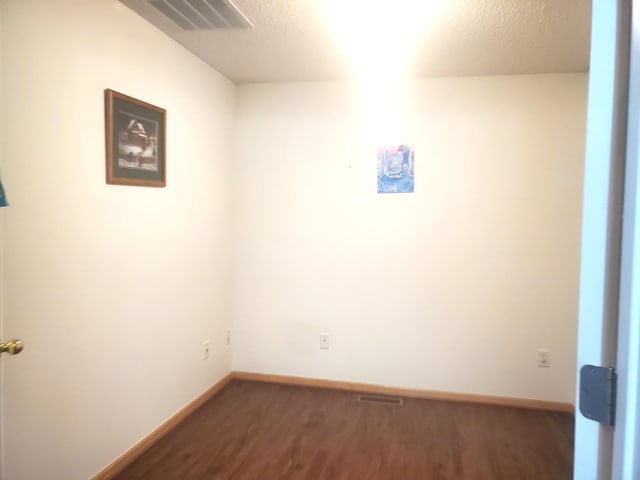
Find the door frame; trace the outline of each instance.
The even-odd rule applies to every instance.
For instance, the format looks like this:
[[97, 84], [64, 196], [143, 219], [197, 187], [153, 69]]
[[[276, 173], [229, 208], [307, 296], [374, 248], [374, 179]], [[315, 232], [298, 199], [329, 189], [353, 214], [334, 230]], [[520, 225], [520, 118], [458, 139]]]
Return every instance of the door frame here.
[[[640, 385], [640, 196], [637, 191], [640, 186], [640, 0], [593, 0], [585, 170], [577, 370], [587, 364], [615, 367], [618, 376], [615, 428], [590, 421], [578, 414], [576, 418], [574, 468], [574, 479], [627, 480], [640, 478], [640, 422], [639, 415]], [[578, 389], [576, 401], [579, 405]]]
[[616, 367], [618, 375], [616, 410], [617, 416], [614, 437], [612, 479], [640, 479], [640, 421], [638, 415], [640, 396], [640, 200], [638, 193], [640, 182], [640, 1], [633, 0], [631, 11], [629, 71], [628, 117], [623, 215], [620, 289], [618, 328], [618, 347]]
[[[579, 405], [579, 370], [587, 364], [616, 368], [618, 351], [618, 331], [621, 271], [622, 219], [624, 191], [624, 173], [627, 139], [627, 124], [629, 72], [630, 0], [593, 0], [588, 103], [583, 204], [583, 213], [576, 386], [576, 405]], [[591, 421], [577, 413], [575, 420], [574, 480], [610, 480], [613, 468], [614, 428]]]

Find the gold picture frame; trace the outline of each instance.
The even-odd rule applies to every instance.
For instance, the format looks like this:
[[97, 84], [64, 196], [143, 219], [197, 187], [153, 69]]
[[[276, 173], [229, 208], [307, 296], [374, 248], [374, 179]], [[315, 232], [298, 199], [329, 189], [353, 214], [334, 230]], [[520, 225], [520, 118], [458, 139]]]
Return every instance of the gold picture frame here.
[[107, 88], [105, 92], [106, 138], [106, 184], [158, 187], [166, 187], [166, 110]]

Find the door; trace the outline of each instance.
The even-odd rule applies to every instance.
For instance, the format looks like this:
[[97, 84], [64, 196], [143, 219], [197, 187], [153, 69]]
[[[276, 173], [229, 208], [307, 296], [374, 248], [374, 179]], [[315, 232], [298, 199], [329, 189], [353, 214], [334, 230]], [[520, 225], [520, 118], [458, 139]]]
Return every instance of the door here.
[[637, 453], [638, 331], [638, 306], [640, 291], [637, 286], [640, 269], [633, 253], [640, 253], [640, 236], [635, 232], [639, 229], [636, 189], [638, 182], [638, 143], [640, 104], [640, 65], [638, 1], [634, 0], [633, 23], [631, 1], [594, 0], [593, 9], [583, 217], [579, 328], [578, 337], [578, 369], [588, 364], [617, 368], [618, 377], [617, 417], [614, 428], [596, 423], [576, 413], [574, 479], [579, 480], [638, 479]]
[[634, 0], [632, 15], [630, 51], [629, 100], [624, 194], [621, 265], [617, 364], [618, 378], [617, 421], [614, 436], [613, 461], [613, 479], [640, 479], [640, 420], [638, 416], [640, 397], [640, 225], [640, 198], [638, 191], [640, 182], [640, 1]]

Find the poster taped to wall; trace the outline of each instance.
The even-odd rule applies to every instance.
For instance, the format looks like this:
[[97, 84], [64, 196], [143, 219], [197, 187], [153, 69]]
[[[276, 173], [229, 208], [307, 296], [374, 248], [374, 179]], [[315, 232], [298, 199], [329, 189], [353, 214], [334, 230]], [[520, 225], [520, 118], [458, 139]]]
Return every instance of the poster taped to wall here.
[[9, 206], [8, 200], [7, 200], [3, 186], [1, 180], [0, 182], [0, 207], [5, 207]]
[[406, 145], [391, 146], [379, 147], [377, 165], [378, 165], [377, 176], [378, 193], [410, 193], [414, 192], [414, 147]]

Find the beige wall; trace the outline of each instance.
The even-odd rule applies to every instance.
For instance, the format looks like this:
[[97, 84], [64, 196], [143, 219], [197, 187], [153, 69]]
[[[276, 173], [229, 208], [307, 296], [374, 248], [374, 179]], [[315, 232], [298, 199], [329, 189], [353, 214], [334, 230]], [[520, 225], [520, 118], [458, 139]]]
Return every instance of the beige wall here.
[[[3, 477], [12, 480], [47, 478], [70, 480], [89, 478], [230, 370], [231, 352], [224, 344], [225, 329], [234, 322], [233, 368], [238, 369], [402, 386], [573, 402], [581, 194], [587, 75], [564, 75], [424, 80], [408, 83], [395, 120], [387, 125], [363, 106], [355, 84], [279, 84], [236, 87], [115, 0], [2, 0], [0, 22], [0, 167], [12, 208], [0, 209], [3, 335], [23, 337], [27, 350], [19, 357], [2, 359], [5, 430]], [[103, 90], [108, 87], [168, 109], [168, 183], [165, 189], [109, 186], [104, 182]], [[375, 148], [386, 142], [413, 142], [417, 157], [416, 193], [407, 195], [375, 194]], [[535, 368], [535, 349], [552, 350], [552, 369]], [[332, 332], [332, 349], [318, 349], [320, 331]], [[203, 340], [211, 339], [212, 358], [202, 360]]]
[[[393, 122], [371, 115], [371, 104], [363, 104], [354, 84], [269, 84], [239, 86], [236, 133], [236, 261], [233, 369], [316, 377], [438, 390], [510, 396], [572, 403], [574, 399], [581, 205], [587, 80], [586, 74], [417, 80], [406, 84]], [[415, 194], [376, 194], [376, 147], [389, 142], [414, 144], [416, 152]], [[536, 366], [536, 348], [551, 349], [552, 368], [542, 369]], [[330, 332], [333, 337], [330, 351], [319, 350], [319, 332]]]
[[[88, 479], [229, 371], [230, 351], [224, 344], [225, 331], [231, 320], [231, 261], [232, 253], [230, 191], [231, 140], [235, 92], [232, 84], [116, 0], [66, 1], [3, 0], [1, 92], [3, 132], [2, 173], [12, 207], [2, 210], [4, 261], [4, 336], [20, 336], [27, 346], [20, 357], [2, 358], [5, 429], [4, 479]], [[104, 88], [114, 89], [167, 109], [167, 187], [162, 189], [105, 185], [104, 168]], [[203, 361], [203, 340], [211, 339], [211, 359]]]
[[[2, 327], [4, 320], [4, 301], [3, 297], [4, 283], [4, 262], [3, 258], [4, 242], [4, 215], [1, 211], [6, 209], [0, 209], [0, 334], [4, 333]], [[2, 373], [1, 367], [2, 361], [0, 358], [0, 478], [2, 475], [2, 471], [4, 444], [3, 434], [4, 428], [4, 421], [2, 413], [3, 398]], [[3, 19], [4, 9], [3, 2], [0, 0], [0, 93], [3, 87], [2, 72], [4, 71], [3, 50]], [[4, 116], [0, 113], [0, 176], [2, 175], [3, 169], [3, 148]], [[4, 111], [4, 98], [0, 94], [0, 112]]]

